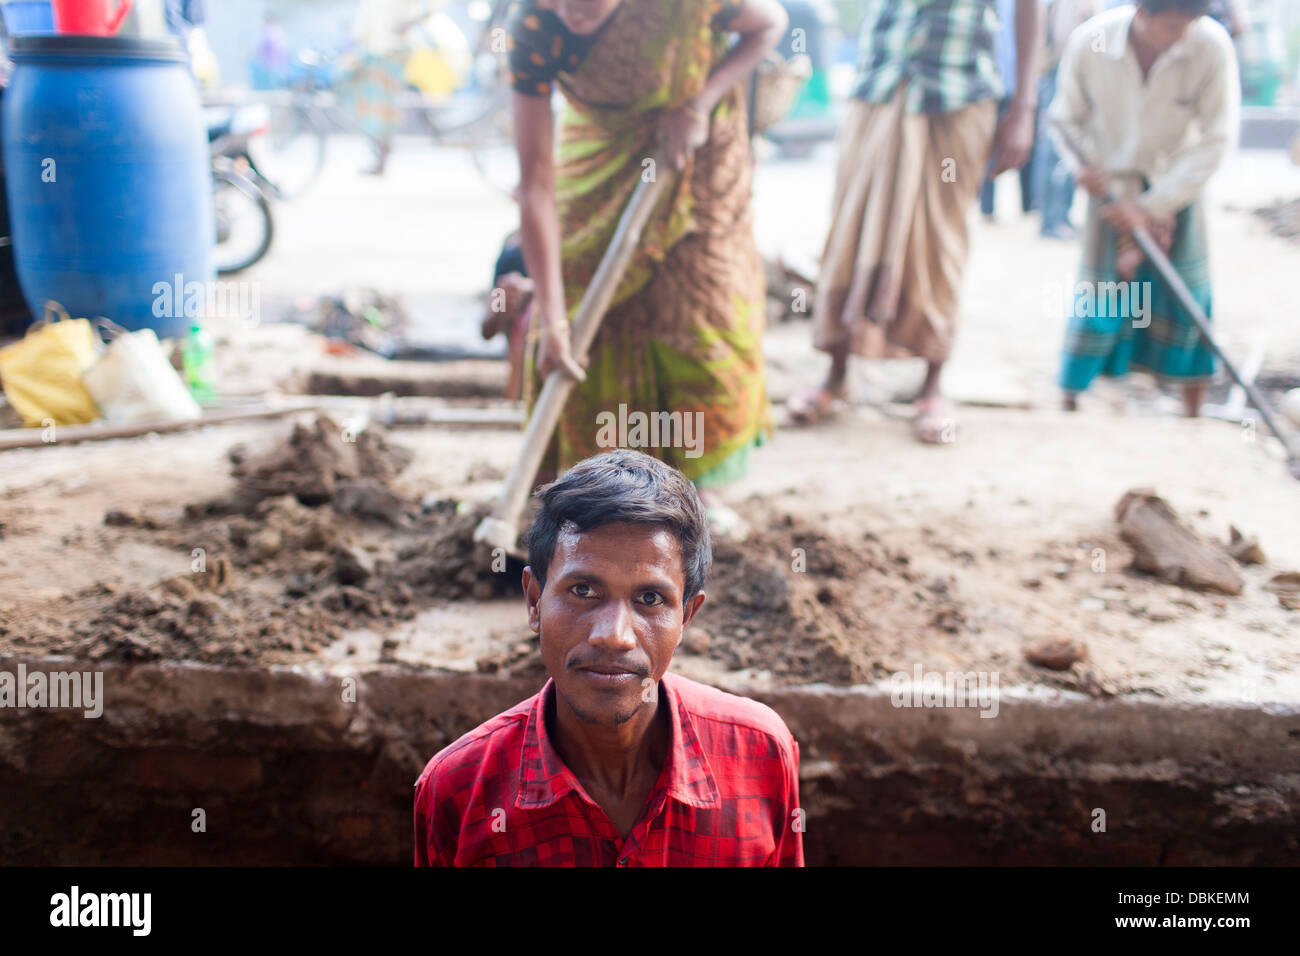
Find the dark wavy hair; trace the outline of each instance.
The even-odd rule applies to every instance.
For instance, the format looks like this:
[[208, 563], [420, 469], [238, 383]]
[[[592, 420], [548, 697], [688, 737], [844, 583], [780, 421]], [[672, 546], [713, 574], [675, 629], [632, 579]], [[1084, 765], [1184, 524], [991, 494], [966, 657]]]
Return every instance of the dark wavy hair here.
[[680, 544], [684, 579], [683, 602], [688, 601], [702, 590], [713, 560], [706, 516], [694, 485], [679, 471], [644, 453], [621, 448], [583, 460], [559, 479], [536, 492], [542, 506], [526, 536], [529, 564], [541, 587], [545, 586], [549, 566], [559, 533], [570, 525], [580, 533], [615, 523], [641, 524], [665, 528], [675, 535]]
[[1212, 0], [1136, 0], [1137, 4], [1148, 13], [1154, 15], [1167, 12], [1177, 12], [1189, 17], [1194, 17], [1204, 15], [1210, 11]]

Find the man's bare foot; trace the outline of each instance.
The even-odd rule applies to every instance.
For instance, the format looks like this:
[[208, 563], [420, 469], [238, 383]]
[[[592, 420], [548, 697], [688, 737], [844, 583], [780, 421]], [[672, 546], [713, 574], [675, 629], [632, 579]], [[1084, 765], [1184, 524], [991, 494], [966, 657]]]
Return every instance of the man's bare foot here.
[[1063, 395], [1062, 402], [1062, 410], [1069, 412], [1075, 412], [1078, 408], [1078, 401], [1076, 393], [1068, 392]]

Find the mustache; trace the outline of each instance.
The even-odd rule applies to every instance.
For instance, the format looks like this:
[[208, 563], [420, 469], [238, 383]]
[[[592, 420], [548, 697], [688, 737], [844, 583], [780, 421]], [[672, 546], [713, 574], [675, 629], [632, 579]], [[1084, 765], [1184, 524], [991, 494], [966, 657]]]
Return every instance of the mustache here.
[[580, 658], [569, 662], [566, 669], [570, 670], [597, 667], [627, 671], [644, 678], [649, 676], [650, 670], [648, 665], [633, 661], [615, 660], [608, 660], [600, 658], [592, 658], [588, 659]]

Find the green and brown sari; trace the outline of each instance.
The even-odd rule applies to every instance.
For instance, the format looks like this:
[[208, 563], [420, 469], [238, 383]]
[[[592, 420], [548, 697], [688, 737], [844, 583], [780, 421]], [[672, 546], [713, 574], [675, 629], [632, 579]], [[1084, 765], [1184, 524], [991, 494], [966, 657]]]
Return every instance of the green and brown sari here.
[[[752, 448], [770, 438], [772, 426], [765, 386], [761, 341], [765, 322], [763, 273], [753, 234], [749, 140], [742, 88], [738, 83], [713, 109], [708, 142], [695, 151], [683, 173], [658, 168], [653, 174], [673, 177], [650, 220], [590, 350], [586, 381], [574, 387], [542, 466], [561, 471], [607, 449], [598, 420], [603, 413], [652, 416], [678, 411], [703, 424], [702, 444], [695, 447], [643, 447], [705, 488], [744, 476]], [[728, 36], [712, 23], [724, 0], [626, 0], [618, 6], [583, 56], [567, 57], [556, 79], [565, 97], [557, 161], [557, 186], [565, 299], [571, 320], [649, 159], [656, 151], [656, 126], [663, 110], [678, 107], [701, 90], [713, 65], [725, 55]], [[534, 357], [529, 358], [527, 399], [531, 405], [539, 389]]]

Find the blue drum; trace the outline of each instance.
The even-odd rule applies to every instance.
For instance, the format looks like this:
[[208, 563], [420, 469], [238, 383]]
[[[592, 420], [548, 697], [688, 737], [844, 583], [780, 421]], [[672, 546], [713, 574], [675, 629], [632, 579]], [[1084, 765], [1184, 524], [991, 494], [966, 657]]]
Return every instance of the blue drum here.
[[[213, 277], [211, 259], [214, 235], [211, 168], [198, 94], [180, 46], [176, 39], [58, 35], [14, 37], [9, 51], [15, 67], [3, 104], [3, 156], [16, 270], [29, 309], [38, 317], [53, 298], [76, 317], [106, 316], [129, 331], [152, 327], [160, 338], [184, 336], [192, 321], [185, 308], [205, 299]], [[176, 288], [203, 294], [175, 295]]]

